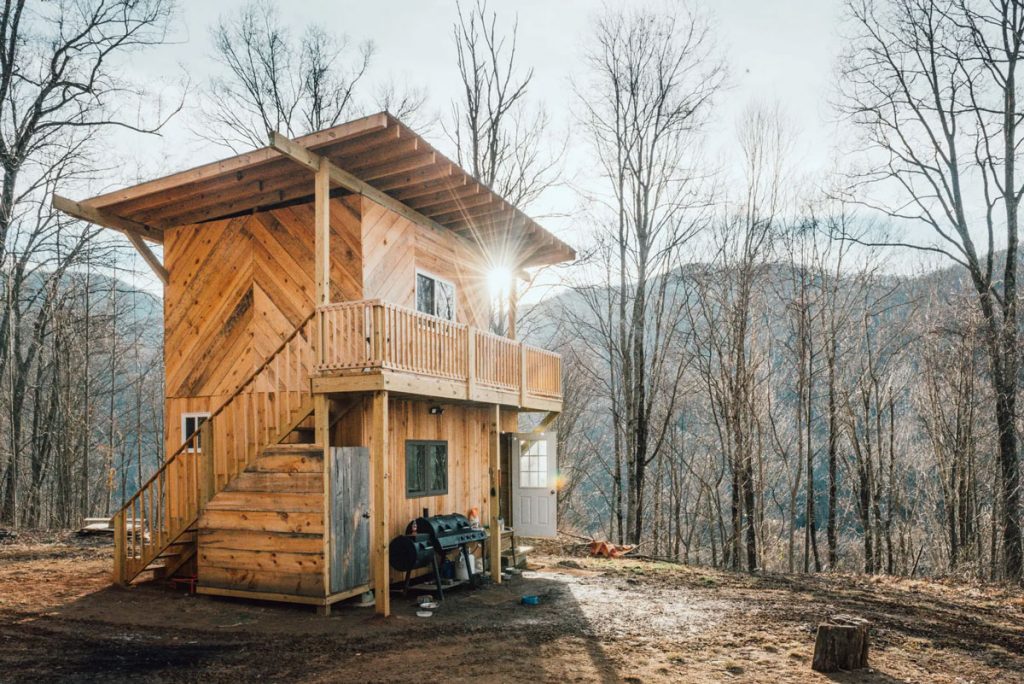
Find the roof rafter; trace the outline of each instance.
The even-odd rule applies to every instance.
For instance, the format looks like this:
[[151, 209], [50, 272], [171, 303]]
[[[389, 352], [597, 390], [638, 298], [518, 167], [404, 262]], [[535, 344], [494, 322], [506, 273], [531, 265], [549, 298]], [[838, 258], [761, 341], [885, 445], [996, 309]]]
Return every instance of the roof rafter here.
[[155, 236], [158, 232], [150, 226], [114, 215], [96, 208], [90, 207], [53, 193], [52, 198], [52, 205], [55, 209], [75, 218], [91, 223], [114, 229], [124, 234], [165, 286], [169, 281], [169, 273], [159, 259], [145, 243], [143, 237], [159, 242]]

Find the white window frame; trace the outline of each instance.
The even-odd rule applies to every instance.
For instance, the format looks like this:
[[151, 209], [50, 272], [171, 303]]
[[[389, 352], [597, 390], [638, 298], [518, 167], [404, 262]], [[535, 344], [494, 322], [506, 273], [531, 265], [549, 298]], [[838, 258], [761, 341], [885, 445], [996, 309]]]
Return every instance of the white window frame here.
[[549, 477], [548, 461], [549, 457], [546, 440], [538, 440], [532, 441], [520, 440], [519, 467], [519, 489], [548, 489], [550, 484]]
[[[440, 319], [454, 322], [458, 322], [458, 288], [454, 282], [426, 270], [417, 268], [414, 297], [414, 309], [421, 313], [418, 308], [419, 296], [419, 276], [423, 276], [437, 282], [443, 283], [451, 287], [453, 295], [452, 308], [452, 317], [448, 319], [440, 317], [436, 313], [428, 314]], [[436, 307], [436, 293], [435, 295], [435, 309]]]
[[[189, 418], [197, 419], [197, 429], [198, 427], [198, 419], [203, 418], [208, 420], [210, 417], [210, 412], [183, 412], [181, 415], [181, 440], [183, 444], [188, 437], [192, 433], [188, 433], [186, 426]], [[191, 447], [186, 447], [186, 451], [189, 453], [197, 452], [202, 453], [202, 447], [201, 442], [198, 450]]]

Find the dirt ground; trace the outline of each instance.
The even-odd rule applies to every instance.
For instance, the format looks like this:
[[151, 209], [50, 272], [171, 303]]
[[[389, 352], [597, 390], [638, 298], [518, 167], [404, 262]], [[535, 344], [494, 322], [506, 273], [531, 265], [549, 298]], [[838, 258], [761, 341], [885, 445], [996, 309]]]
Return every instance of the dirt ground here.
[[[533, 555], [531, 565], [538, 568], [499, 587], [454, 591], [430, 619], [416, 617], [412, 601], [394, 596], [394, 617], [382, 621], [367, 608], [343, 607], [330, 617], [317, 616], [312, 609], [190, 595], [155, 584], [122, 589], [109, 586], [110, 547], [106, 540], [82, 540], [66, 535], [29, 539], [0, 545], [0, 682], [102, 681], [247, 682], [523, 681], [540, 682], [1024, 682], [1024, 594], [999, 588], [845, 576], [803, 577], [751, 576], [639, 561], [613, 561]], [[815, 624], [834, 612], [868, 617], [873, 623], [871, 669], [827, 677], [810, 671]], [[519, 605], [522, 594], [540, 595], [539, 607]]]

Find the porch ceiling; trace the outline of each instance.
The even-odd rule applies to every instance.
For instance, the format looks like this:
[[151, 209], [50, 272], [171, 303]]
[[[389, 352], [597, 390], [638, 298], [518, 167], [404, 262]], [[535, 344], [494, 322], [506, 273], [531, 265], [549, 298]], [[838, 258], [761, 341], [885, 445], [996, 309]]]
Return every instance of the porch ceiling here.
[[[426, 141], [394, 117], [384, 111], [296, 139], [296, 142], [430, 219], [494, 253], [498, 252], [517, 257], [525, 266], [555, 263], [575, 258], [574, 250], [429, 145]], [[274, 149], [267, 147], [88, 199], [78, 204], [112, 218], [121, 219], [148, 227], [143, 237], [161, 242], [164, 228], [197, 223], [312, 197], [314, 176]]]

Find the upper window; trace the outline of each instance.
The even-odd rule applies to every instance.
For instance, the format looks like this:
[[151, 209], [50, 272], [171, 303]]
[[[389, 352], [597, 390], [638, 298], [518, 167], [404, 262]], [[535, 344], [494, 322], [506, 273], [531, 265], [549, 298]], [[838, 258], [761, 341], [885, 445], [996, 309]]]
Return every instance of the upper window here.
[[408, 498], [446, 494], [448, 489], [448, 443], [444, 441], [436, 441], [408, 440], [406, 444], [406, 485]]
[[[207, 412], [200, 412], [198, 413], [183, 413], [181, 417], [182, 423], [182, 440], [183, 442], [199, 429], [203, 422], [207, 420], [210, 414]], [[190, 452], [201, 452], [201, 437], [197, 434], [194, 444], [195, 446], [190, 445], [186, 450]]]
[[418, 311], [445, 319], [454, 321], [456, 317], [455, 288], [452, 283], [422, 272], [416, 272], [416, 307]]

